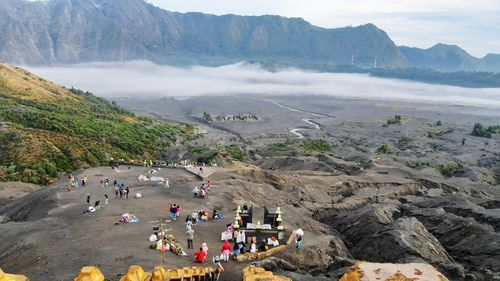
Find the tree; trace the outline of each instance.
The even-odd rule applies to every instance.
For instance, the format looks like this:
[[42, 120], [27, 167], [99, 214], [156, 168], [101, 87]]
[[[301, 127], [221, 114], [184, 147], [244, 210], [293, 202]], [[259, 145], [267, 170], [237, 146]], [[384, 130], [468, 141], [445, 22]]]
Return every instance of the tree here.
[[492, 135], [489, 131], [485, 129], [481, 123], [475, 123], [475, 124], [471, 133], [471, 135], [479, 137], [491, 138], [492, 136]]
[[203, 112], [203, 119], [206, 121], [213, 121], [213, 120], [210, 114], [206, 112]]

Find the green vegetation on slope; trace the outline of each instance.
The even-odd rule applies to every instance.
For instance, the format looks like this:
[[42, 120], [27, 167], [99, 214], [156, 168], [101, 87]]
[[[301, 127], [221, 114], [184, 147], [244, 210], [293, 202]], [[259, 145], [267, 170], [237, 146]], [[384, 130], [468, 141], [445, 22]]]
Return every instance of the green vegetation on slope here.
[[300, 145], [300, 146], [304, 151], [311, 152], [315, 152], [322, 153], [329, 152], [332, 148], [330, 144], [325, 140], [321, 139], [305, 139]]
[[471, 135], [479, 137], [490, 138], [495, 134], [499, 134], [500, 132], [500, 125], [490, 126], [489, 125], [486, 129], [481, 123], [476, 123], [473, 128]]
[[106, 164], [110, 158], [121, 159], [131, 159], [154, 158], [176, 141], [178, 137], [187, 140], [193, 138], [194, 127], [190, 125], [164, 123], [148, 118], [135, 116], [132, 112], [121, 108], [115, 104], [86, 92], [74, 89], [69, 90], [37, 77], [19, 68], [15, 68], [4, 64], [0, 64], [0, 180], [18, 180], [40, 184], [47, 184], [61, 172], [69, 172], [79, 167], [86, 167]]

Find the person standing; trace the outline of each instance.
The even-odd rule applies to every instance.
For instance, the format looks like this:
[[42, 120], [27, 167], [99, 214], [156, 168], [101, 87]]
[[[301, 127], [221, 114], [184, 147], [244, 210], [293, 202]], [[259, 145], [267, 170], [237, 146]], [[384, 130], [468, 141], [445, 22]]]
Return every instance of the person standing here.
[[189, 249], [193, 249], [193, 240], [195, 231], [190, 227], [189, 226], [186, 232], [187, 242], [188, 246], [186, 247]]
[[164, 178], [165, 182], [165, 187], [167, 188], [171, 187], [169, 185], [169, 179], [166, 177]]
[[90, 204], [90, 195], [91, 194], [87, 193], [87, 199], [86, 200], [87, 204]]
[[297, 234], [296, 237], [296, 242], [295, 240], [296, 246], [296, 248], [300, 250], [302, 247], [302, 235]]
[[175, 203], [171, 204], [170, 209], [170, 211], [172, 220], [174, 220], [175, 222], [177, 215], [177, 206]]
[[231, 246], [228, 240], [227, 241], [226, 239], [221, 248], [221, 252], [223, 261], [227, 262], [228, 260], [229, 262], [229, 256], [231, 248]]
[[222, 272], [225, 270], [220, 262], [219, 257], [218, 258], [217, 256], [213, 258], [214, 269], [215, 273], [215, 281], [218, 281]]
[[125, 198], [128, 199], [129, 193], [130, 191], [128, 186], [126, 187], [125, 188]]
[[204, 251], [207, 256], [208, 256], [208, 247], [206, 243], [202, 243], [202, 247], [201, 247], [203, 251]]
[[109, 198], [107, 194], [104, 195], [105, 199], [105, 205], [108, 205], [109, 203]]
[[196, 186], [195, 186], [192, 192], [193, 192], [194, 199], [195, 198], [199, 197], [198, 196], [199, 191], [200, 191], [198, 187]]
[[192, 218], [190, 214], [189, 213], [185, 221], [186, 230], [187, 230], [192, 227], [193, 223], [193, 222]]

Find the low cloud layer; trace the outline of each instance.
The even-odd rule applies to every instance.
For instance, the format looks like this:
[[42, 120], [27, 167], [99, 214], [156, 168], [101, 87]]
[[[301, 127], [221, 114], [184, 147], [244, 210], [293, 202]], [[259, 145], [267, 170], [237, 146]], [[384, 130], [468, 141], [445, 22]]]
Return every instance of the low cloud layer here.
[[198, 66], [186, 68], [180, 68], [156, 65], [146, 61], [134, 61], [122, 63], [99, 63], [83, 64], [60, 67], [26, 67], [31, 71], [40, 76], [68, 87], [74, 87], [90, 91], [99, 96], [107, 97], [172, 96], [178, 97], [208, 95], [245, 94], [261, 94], [276, 95], [305, 94], [326, 95], [344, 98], [386, 100], [485, 107], [486, 108], [500, 108], [500, 91], [496, 89], [473, 89], [420, 83], [389, 79], [376, 78], [358, 74], [318, 73], [293, 69], [276, 72], [270, 72], [262, 69], [255, 65], [237, 64], [219, 67], [204, 67]]

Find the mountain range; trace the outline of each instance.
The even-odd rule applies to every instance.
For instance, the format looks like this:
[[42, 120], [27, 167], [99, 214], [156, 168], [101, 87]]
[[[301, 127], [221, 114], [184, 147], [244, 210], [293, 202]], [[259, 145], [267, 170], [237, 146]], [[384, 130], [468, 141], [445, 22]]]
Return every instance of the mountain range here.
[[0, 0], [0, 59], [16, 64], [37, 65], [69, 64], [96, 61], [148, 60], [160, 64], [185, 65], [193, 64], [220, 65], [244, 60], [261, 62], [274, 61], [296, 64], [349, 65], [365, 68], [373, 67], [396, 68], [416, 67], [444, 71], [500, 71], [500, 55], [488, 55], [483, 58], [476, 58], [457, 46], [438, 44], [428, 49], [398, 47], [384, 31], [371, 24], [354, 27], [328, 29], [315, 26], [300, 18], [288, 18], [277, 16], [248, 16], [228, 15], [218, 16], [199, 13], [181, 13], [166, 11], [140, 0], [54, 0], [38, 1], [16, 0]]

